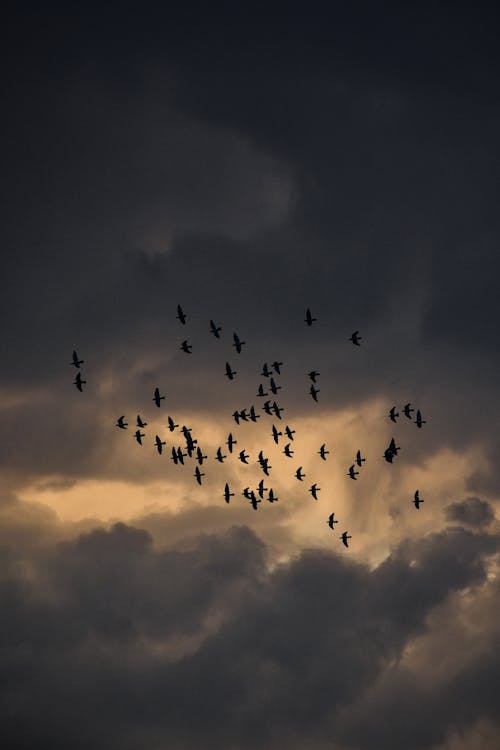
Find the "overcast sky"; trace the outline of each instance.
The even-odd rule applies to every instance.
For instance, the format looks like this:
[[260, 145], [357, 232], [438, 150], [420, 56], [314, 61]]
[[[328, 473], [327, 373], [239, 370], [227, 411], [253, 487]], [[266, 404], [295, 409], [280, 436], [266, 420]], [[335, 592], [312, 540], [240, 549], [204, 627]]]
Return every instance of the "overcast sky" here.
[[[496, 750], [500, 746], [499, 703], [500, 528], [498, 295], [500, 224], [498, 211], [500, 103], [497, 13], [485, 4], [270, 3], [265, 11], [239, 6], [114, 4], [77, 6], [27, 3], [2, 21], [2, 179], [0, 337], [0, 740], [5, 748], [140, 750], [326, 750]], [[194, 459], [175, 467], [170, 450], [184, 444], [181, 427], [187, 424], [206, 457], [198, 486]], [[275, 360], [283, 362], [275, 397], [283, 417], [265, 415], [257, 389], [271, 384], [260, 371]], [[241, 492], [262, 480], [280, 500], [253, 509]], [[255, 405], [259, 422], [236, 425], [231, 413]], [[238, 443], [222, 465], [214, 457], [231, 430]], [[423, 429], [401, 414], [408, 401], [423, 414]], [[73, 349], [82, 360], [83, 393], [74, 386]], [[365, 461], [355, 482], [347, 475], [359, 449]], [[134, 440], [137, 413], [147, 422], [142, 447]], [[293, 439], [272, 440], [272, 425], [295, 430]], [[382, 457], [392, 437], [401, 448], [392, 465]], [[318, 370], [318, 403], [311, 398], [308, 371]], [[265, 478], [256, 460], [261, 449], [273, 467]], [[158, 410], [152, 400], [156, 386], [165, 397]], [[232, 344], [235, 331], [245, 343], [239, 355]], [[156, 434], [167, 444], [160, 456], [153, 445]], [[210, 319], [222, 328], [219, 340], [210, 333]], [[387, 417], [392, 405], [401, 413], [395, 425]], [[418, 511], [412, 503], [417, 488], [424, 502]], [[307, 307], [317, 319], [309, 328], [304, 320]], [[332, 532], [326, 523], [332, 511], [339, 522]], [[308, 490], [314, 482], [321, 488], [316, 502]], [[121, 414], [129, 424], [125, 431], [114, 426]], [[185, 326], [176, 317], [179, 303], [187, 316]], [[250, 456], [248, 467], [237, 459], [240, 449]], [[237, 372], [232, 381], [225, 376], [226, 362]], [[347, 550], [339, 538], [344, 530], [351, 536]], [[329, 452], [323, 462], [317, 452], [324, 442]], [[223, 501], [226, 481], [235, 496]], [[359, 329], [360, 348], [348, 339]], [[180, 426], [170, 433], [166, 416]], [[193, 353], [179, 349], [186, 338]]]

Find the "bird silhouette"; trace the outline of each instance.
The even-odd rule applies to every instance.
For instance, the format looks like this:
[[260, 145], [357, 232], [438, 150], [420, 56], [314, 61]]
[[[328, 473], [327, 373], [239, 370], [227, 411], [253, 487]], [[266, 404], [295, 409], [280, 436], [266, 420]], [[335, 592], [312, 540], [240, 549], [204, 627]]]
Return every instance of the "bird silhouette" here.
[[326, 455], [330, 453], [330, 452], [326, 450], [326, 444], [322, 444], [319, 451], [318, 452], [321, 458], [325, 461], [326, 461]]
[[390, 409], [389, 414], [389, 416], [392, 422], [396, 423], [398, 416], [399, 418], [399, 414], [400, 413], [396, 412], [396, 407], [394, 406]]
[[81, 374], [82, 373], [78, 372], [75, 378], [74, 383], [79, 391], [83, 393], [83, 388], [82, 386], [87, 383], [87, 381], [82, 379]]
[[285, 433], [289, 440], [293, 441], [294, 440], [293, 435], [294, 435], [296, 431], [291, 429], [287, 424], [285, 428]]
[[335, 513], [331, 513], [328, 519], [327, 523], [331, 530], [332, 529], [333, 531], [334, 528], [334, 524], [339, 522], [334, 518]]
[[308, 326], [312, 326], [313, 322], [317, 322], [317, 319], [313, 317], [309, 308], [307, 308], [306, 311], [306, 316], [304, 321]]
[[179, 426], [180, 425], [176, 424], [171, 416], [168, 416], [167, 420], [168, 422], [168, 428], [172, 433], [175, 429], [175, 428]]
[[76, 350], [73, 350], [72, 355], [72, 360], [71, 365], [79, 369], [80, 365], [84, 363], [84, 359], [79, 359]]
[[292, 458], [294, 453], [290, 446], [290, 443], [289, 443], [284, 447], [283, 452], [287, 457]]
[[311, 371], [310, 370], [308, 374], [309, 378], [314, 382], [312, 383], [317, 383], [317, 379], [320, 375], [320, 373], [318, 371], [314, 370]]
[[155, 443], [157, 450], [160, 455], [162, 454], [162, 446], [166, 444], [164, 440], [163, 442], [160, 437], [156, 434], [154, 443]]
[[205, 474], [201, 472], [198, 466], [196, 466], [194, 475], [193, 475], [196, 479], [197, 483], [200, 485], [202, 484], [202, 480], [201, 478], [206, 475]]
[[422, 419], [421, 411], [418, 408], [417, 410], [415, 422], [418, 428], [421, 428], [424, 423], [425, 425], [426, 421]]
[[229, 362], [226, 362], [225, 371], [226, 369], [225, 373], [229, 380], [233, 380], [234, 379], [234, 375], [238, 373], [237, 372], [231, 369]]
[[142, 428], [144, 428], [148, 423], [142, 420], [139, 414], [137, 416], [137, 427]]
[[264, 391], [262, 384], [259, 384], [258, 390], [257, 397], [264, 397], [268, 395], [268, 393]]
[[316, 388], [313, 382], [310, 387], [310, 394], [315, 402], [318, 402], [318, 397], [317, 395], [320, 391], [320, 389]]
[[217, 450], [216, 455], [216, 460], [223, 464], [224, 460], [227, 456], [222, 454], [222, 450], [220, 446]]
[[274, 369], [277, 374], [281, 374], [281, 366], [283, 366], [283, 362], [275, 361], [272, 364], [273, 369]]
[[351, 465], [347, 474], [351, 479], [356, 480], [357, 476], [360, 473], [356, 471], [355, 470], [354, 465]]
[[350, 338], [350, 340], [354, 345], [359, 346], [360, 346], [360, 342], [361, 338], [359, 335], [359, 331], [354, 331]]
[[129, 424], [123, 420], [125, 420], [125, 416], [123, 415], [117, 419], [116, 427], [120, 428], [121, 429], [126, 429], [128, 425]]
[[303, 481], [303, 479], [306, 475], [302, 472], [302, 466], [299, 466], [295, 473], [295, 476], [299, 481]]
[[367, 460], [364, 458], [362, 458], [360, 450], [358, 450], [356, 454], [356, 464], [360, 467], [362, 467], [362, 464]]
[[192, 345], [188, 344], [188, 340], [184, 340], [181, 345], [180, 348], [182, 351], [188, 354], [191, 354], [192, 352]]
[[345, 546], [346, 547], [348, 547], [348, 539], [349, 539], [353, 538], [345, 531], [341, 536], [340, 538]]
[[413, 502], [417, 510], [420, 508], [421, 503], [425, 502], [423, 498], [420, 498], [419, 491], [420, 490], [416, 490], [414, 497]]
[[154, 392], [154, 396], [152, 400], [153, 400], [157, 407], [159, 408], [161, 404], [161, 400], [165, 400], [165, 397], [160, 395], [160, 392], [158, 387], [156, 387]]
[[225, 484], [224, 493], [224, 498], [227, 504], [228, 502], [229, 504], [231, 496], [232, 497], [234, 497], [234, 493], [230, 492], [229, 484], [227, 483]]
[[240, 340], [238, 335], [235, 333], [233, 333], [233, 345], [235, 348], [237, 353], [240, 354], [242, 350], [242, 346], [246, 343], [245, 342]]
[[177, 313], [176, 317], [181, 323], [181, 324], [185, 325], [186, 321], [186, 317], [180, 305], [178, 305], [177, 308]]
[[282, 436], [282, 433], [278, 431], [275, 425], [273, 423], [272, 430], [272, 436], [275, 443], [278, 444], [279, 440], [279, 436]]
[[318, 499], [317, 494], [320, 490], [321, 488], [317, 486], [317, 483], [315, 483], [309, 488], [309, 492], [311, 492], [313, 498], [316, 500]]
[[210, 331], [218, 340], [220, 337], [221, 327], [216, 326], [216, 325], [213, 320], [210, 320]]
[[138, 443], [138, 444], [142, 446], [142, 438], [145, 437], [145, 433], [141, 433], [140, 429], [137, 429], [134, 434], [134, 437]]

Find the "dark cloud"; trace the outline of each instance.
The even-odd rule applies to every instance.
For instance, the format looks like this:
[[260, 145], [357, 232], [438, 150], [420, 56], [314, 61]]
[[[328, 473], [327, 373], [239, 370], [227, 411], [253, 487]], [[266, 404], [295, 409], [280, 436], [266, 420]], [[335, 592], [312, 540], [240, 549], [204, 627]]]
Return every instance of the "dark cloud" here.
[[487, 526], [494, 520], [495, 516], [494, 510], [488, 502], [476, 497], [469, 497], [462, 501], [453, 503], [447, 506], [446, 511], [446, 516], [448, 520], [455, 521], [461, 524], [466, 524], [475, 527]]
[[11, 561], [2, 584], [2, 662], [4, 734], [11, 746], [144, 747], [144, 737], [151, 746], [196, 747], [299, 747], [307, 741], [308, 746], [322, 748], [327, 741], [358, 748], [373, 747], [373, 735], [363, 734], [371, 722], [369, 705], [352, 727], [346, 717], [378, 680], [391, 683], [380, 709], [385, 715], [404, 699], [405, 724], [397, 728], [397, 740], [389, 738], [390, 721], [375, 728], [386, 747], [431, 748], [453, 722], [458, 700], [470, 703], [462, 725], [467, 726], [482, 716], [494, 716], [495, 701], [480, 701], [473, 693], [479, 686], [483, 693], [497, 674], [497, 665], [483, 670], [480, 658], [465, 670], [471, 677], [457, 691], [458, 681], [450, 681], [440, 699], [443, 711], [425, 714], [425, 732], [413, 734], [420, 709], [390, 676], [394, 664], [416, 636], [431, 632], [427, 617], [454, 592], [483, 586], [486, 579], [485, 559], [498, 550], [498, 538], [454, 528], [419, 541], [404, 542], [374, 571], [337, 554], [309, 550], [289, 562], [269, 569], [264, 545], [248, 528], [240, 527], [165, 549], [154, 548], [146, 531], [119, 523], [108, 530], [96, 529], [31, 557], [31, 566], [15, 566], [20, 552], [11, 547]]

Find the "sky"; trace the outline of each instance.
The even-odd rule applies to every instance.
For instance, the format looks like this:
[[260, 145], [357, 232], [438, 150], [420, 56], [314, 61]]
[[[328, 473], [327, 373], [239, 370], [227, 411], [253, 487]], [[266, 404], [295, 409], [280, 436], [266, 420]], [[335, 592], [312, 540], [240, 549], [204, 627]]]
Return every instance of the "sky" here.
[[[8, 749], [179, 750], [495, 750], [500, 746], [499, 701], [500, 529], [498, 292], [500, 224], [498, 215], [500, 96], [497, 14], [490, 4], [420, 3], [202, 4], [27, 4], [10, 7], [2, 23], [1, 251], [3, 287], [0, 299], [0, 740]], [[175, 467], [170, 449], [184, 444], [180, 426], [188, 425], [206, 457], [201, 486], [194, 479], [195, 458]], [[257, 388], [270, 385], [261, 367], [282, 361], [277, 398], [282, 419], [265, 415]], [[253, 509], [241, 492], [262, 480], [279, 499]], [[222, 465], [214, 457], [230, 431], [239, 442]], [[259, 421], [236, 424], [231, 413], [255, 405]], [[406, 402], [422, 411], [422, 429], [401, 413]], [[76, 348], [85, 385], [77, 391], [71, 358]], [[133, 439], [138, 413], [147, 423], [142, 447]], [[401, 449], [391, 465], [383, 457], [392, 436]], [[317, 403], [311, 398], [308, 371], [319, 370]], [[347, 475], [359, 449], [364, 460], [355, 482]], [[270, 436], [273, 427], [294, 429], [293, 441]], [[273, 467], [265, 478], [256, 460], [261, 449]], [[165, 397], [158, 410], [152, 400], [156, 386]], [[154, 446], [155, 434], [167, 443], [161, 456]], [[222, 328], [219, 340], [210, 333], [210, 319]], [[387, 415], [393, 405], [401, 415], [394, 425]], [[126, 431], [115, 427], [120, 414], [129, 422]], [[316, 501], [307, 490], [315, 482], [321, 488]], [[249, 466], [237, 460], [240, 449], [250, 455]], [[225, 376], [226, 361], [237, 372], [232, 381]], [[419, 510], [411, 503], [417, 490], [424, 501]], [[238, 355], [233, 332], [246, 342]], [[176, 318], [179, 303], [186, 315], [185, 326]], [[323, 462], [317, 452], [324, 442], [329, 452]], [[235, 496], [224, 502], [225, 482]], [[305, 325], [307, 307], [317, 320]], [[179, 349], [186, 338], [193, 353]], [[349, 340], [359, 330], [360, 347]]]

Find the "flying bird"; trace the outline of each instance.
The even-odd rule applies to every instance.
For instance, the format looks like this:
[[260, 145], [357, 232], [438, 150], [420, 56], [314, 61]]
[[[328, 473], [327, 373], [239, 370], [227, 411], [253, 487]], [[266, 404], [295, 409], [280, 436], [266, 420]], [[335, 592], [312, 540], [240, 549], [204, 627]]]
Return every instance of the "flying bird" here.
[[414, 410], [415, 409], [411, 408], [411, 403], [407, 403], [404, 407], [403, 411], [405, 416], [409, 419], [411, 419], [411, 415]]
[[287, 457], [292, 458], [295, 451], [291, 450], [290, 443], [289, 443], [284, 447], [283, 452]]
[[315, 402], [318, 402], [318, 398], [317, 395], [320, 391], [320, 389], [316, 388], [314, 384], [311, 384], [310, 389], [310, 394]]
[[220, 337], [220, 331], [222, 330], [221, 327], [217, 327], [212, 319], [211, 321], [210, 319], [210, 331], [218, 340]]
[[334, 518], [334, 513], [331, 513], [328, 519], [327, 523], [332, 531], [334, 528], [334, 524], [339, 522]]
[[306, 316], [304, 321], [308, 326], [312, 326], [313, 322], [317, 322], [317, 319], [313, 317], [309, 308], [307, 308], [306, 311]]
[[272, 373], [269, 369], [267, 362], [265, 362], [262, 369], [261, 375], [268, 378], [271, 377]]
[[285, 433], [289, 440], [293, 441], [294, 440], [293, 435], [294, 435], [296, 431], [291, 429], [287, 424], [285, 428]]
[[250, 494], [250, 489], [249, 487], [245, 487], [242, 492], [242, 494], [246, 499], [250, 499], [251, 495]]
[[315, 483], [309, 488], [309, 492], [311, 492], [313, 498], [316, 500], [318, 499], [317, 494], [320, 490], [321, 488], [317, 486], [317, 483]]
[[241, 410], [240, 409], [239, 415], [240, 419], [241, 419], [244, 421], [248, 421], [249, 417], [249, 416], [246, 409], [245, 408]]
[[397, 446], [396, 445], [395, 440], [392, 436], [388, 449], [396, 456], [401, 447]]
[[256, 497], [255, 493], [251, 490], [250, 497], [250, 505], [251, 503], [253, 509], [256, 510], [258, 509], [258, 504], [262, 501]]
[[274, 493], [273, 489], [271, 488], [270, 488], [267, 500], [272, 503], [275, 502], [277, 502], [279, 499]]
[[124, 421], [125, 420], [125, 416], [123, 415], [117, 419], [116, 427], [120, 428], [121, 429], [126, 429], [128, 425], [129, 424]]
[[237, 441], [233, 439], [232, 433], [229, 433], [226, 443], [228, 447], [229, 452], [232, 453], [233, 451], [233, 446], [237, 444]]
[[258, 493], [260, 498], [263, 498], [265, 490], [266, 492], [267, 490], [267, 489], [264, 485], [264, 481], [265, 480], [261, 479], [258, 485]]
[[274, 424], [273, 423], [272, 430], [272, 436], [275, 443], [278, 444], [279, 440], [279, 436], [282, 436], [282, 432], [279, 432]]
[[392, 464], [395, 454], [391, 448], [387, 448], [384, 452], [384, 459], [388, 462]]
[[246, 343], [243, 341], [241, 341], [236, 333], [233, 333], [233, 341], [234, 341], [233, 345], [236, 349], [236, 352], [239, 354], [242, 350], [242, 346]]
[[357, 330], [355, 331], [354, 331], [350, 338], [350, 340], [354, 345], [359, 346], [360, 346], [360, 342], [361, 338], [359, 335], [359, 331]]
[[278, 419], [281, 419], [281, 412], [284, 411], [284, 408], [277, 405], [276, 401], [274, 401], [272, 407], [272, 409], [274, 413]]
[[170, 416], [168, 416], [168, 429], [172, 432], [173, 432], [175, 428], [179, 426], [178, 424], [175, 424], [173, 418]]
[[352, 538], [348, 533], [346, 530], [341, 536], [340, 538], [345, 546], [346, 547], [348, 547], [348, 539], [350, 539]]
[[220, 446], [217, 450], [216, 455], [216, 460], [217, 460], [221, 463], [223, 463], [224, 459], [228, 456], [222, 454], [222, 451]]
[[156, 388], [155, 388], [153, 400], [158, 408], [160, 407], [161, 401], [162, 399], [163, 401], [165, 397], [160, 395], [160, 392], [158, 387]]
[[302, 466], [300, 466], [296, 471], [295, 473], [295, 477], [301, 482], [306, 475], [302, 472]]
[[[177, 456], [178, 460], [181, 464], [182, 465], [184, 465], [184, 459], [186, 455], [187, 454], [183, 453], [182, 448], [179, 446], [176, 451]], [[189, 456], [191, 458], [192, 454], [191, 450], [188, 450]]]
[[320, 374], [317, 370], [313, 370], [308, 373], [309, 378], [314, 382], [312, 383], [317, 383], [317, 378], [318, 378]]
[[141, 415], [137, 415], [137, 427], [142, 428], [144, 428], [148, 423], [142, 420], [140, 416]]
[[226, 364], [225, 368], [226, 372], [225, 373], [229, 380], [233, 380], [234, 379], [234, 375], [238, 373], [237, 372], [232, 370], [230, 365], [227, 361]]
[[281, 369], [280, 369], [283, 364], [283, 362], [275, 361], [272, 364], [273, 369], [274, 369], [277, 374], [281, 374]]
[[176, 448], [174, 447], [172, 447], [171, 452], [171, 460], [173, 460], [174, 464], [174, 465], [178, 465], [179, 461], [179, 460]]
[[79, 369], [80, 365], [84, 363], [84, 359], [80, 360], [78, 357], [76, 350], [73, 350], [72, 357], [72, 361], [70, 364]]
[[79, 391], [83, 393], [83, 389], [82, 387], [87, 381], [82, 379], [81, 374], [82, 373], [78, 372], [75, 378], [74, 383]]
[[178, 305], [177, 308], [177, 313], [176, 317], [181, 323], [181, 324], [185, 325], [186, 321], [186, 317], [180, 305]]
[[265, 402], [263, 406], [263, 411], [264, 409], [265, 413], [272, 416], [272, 410], [271, 403], [269, 400]]
[[162, 453], [162, 446], [166, 444], [164, 440], [163, 442], [160, 437], [157, 434], [155, 437], [155, 441], [154, 441], [159, 454], [161, 455]]
[[182, 351], [188, 354], [191, 354], [192, 352], [192, 345], [188, 344], [188, 340], [184, 340], [181, 345], [180, 348]]
[[270, 388], [273, 395], [277, 395], [279, 389], [280, 391], [281, 387], [282, 386], [277, 385], [272, 376], [270, 379]]
[[422, 419], [422, 417], [421, 413], [419, 409], [417, 409], [416, 417], [415, 422], [418, 428], [421, 428], [424, 423], [425, 425], [426, 421]]
[[326, 444], [322, 444], [319, 451], [318, 452], [321, 458], [325, 461], [326, 461], [326, 455], [330, 453], [327, 449], [326, 451]]
[[356, 480], [356, 476], [360, 473], [356, 471], [355, 470], [354, 465], [351, 465], [347, 474], [351, 479]]
[[194, 475], [193, 476], [195, 477], [198, 484], [201, 485], [202, 483], [201, 477], [205, 476], [205, 474], [201, 472], [198, 466], [196, 466]]
[[258, 420], [257, 419], [261, 418], [260, 415], [258, 415], [256, 414], [254, 405], [253, 404], [250, 408], [250, 413], [249, 411], [250, 418], [252, 422], [256, 422]]
[[134, 434], [134, 436], [139, 445], [143, 446], [142, 445], [142, 438], [145, 437], [145, 433], [141, 433], [140, 429], [137, 429]]
[[202, 451], [199, 446], [196, 451], [197, 455], [197, 460], [200, 465], [202, 465], [205, 458], [206, 460], [207, 456], [202, 453]]
[[366, 460], [365, 458], [362, 458], [360, 450], [358, 450], [356, 454], [356, 463], [360, 468], [362, 465]]
[[228, 503], [230, 502], [230, 498], [234, 496], [234, 493], [231, 493], [230, 490], [228, 483], [225, 484], [224, 493], [224, 498], [227, 504]]
[[414, 495], [414, 499], [413, 502], [417, 510], [419, 509], [421, 503], [425, 502], [423, 498], [420, 498], [419, 491], [420, 490], [417, 490]]
[[264, 391], [262, 384], [259, 384], [258, 390], [257, 397], [264, 397], [268, 395], [268, 393]]
[[400, 413], [396, 412], [396, 407], [394, 406], [390, 409], [389, 414], [389, 418], [390, 418], [392, 422], [396, 423], [398, 416], [399, 418], [399, 414]]
[[239, 459], [242, 463], [247, 464], [248, 464], [248, 461], [249, 455], [245, 453], [245, 452], [244, 448], [243, 450], [239, 452]]

